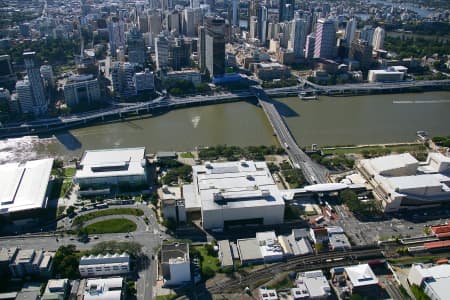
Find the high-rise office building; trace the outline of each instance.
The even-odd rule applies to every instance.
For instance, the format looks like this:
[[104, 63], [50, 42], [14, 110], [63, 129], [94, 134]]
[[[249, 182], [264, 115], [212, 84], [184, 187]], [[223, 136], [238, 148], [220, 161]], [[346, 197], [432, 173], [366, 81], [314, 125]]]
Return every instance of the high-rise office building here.
[[123, 98], [131, 97], [136, 95], [136, 89], [134, 85], [134, 79], [133, 81], [134, 73], [134, 68], [132, 64], [128, 63], [121, 63], [116, 62], [112, 66], [111, 74], [114, 92], [118, 95]]
[[206, 34], [205, 27], [203, 26], [199, 26], [198, 31], [198, 43], [197, 47], [198, 55], [199, 68], [202, 72], [206, 70], [206, 44], [205, 46], [206, 40]]
[[262, 45], [265, 45], [267, 41], [268, 23], [268, 10], [266, 6], [259, 6], [257, 13], [258, 21], [258, 30], [257, 35]]
[[239, 26], [239, 0], [232, 0], [232, 25], [235, 26]]
[[375, 28], [373, 36], [372, 45], [374, 50], [378, 50], [383, 49], [384, 45], [385, 31], [383, 28], [379, 27], [378, 27], [376, 28]]
[[208, 70], [211, 77], [222, 76], [225, 72], [225, 20], [221, 18], [215, 17], [210, 17], [206, 19], [205, 34], [205, 52], [206, 56], [205, 61], [207, 70]]
[[135, 88], [138, 93], [144, 91], [154, 90], [154, 74], [149, 69], [145, 69], [145, 71], [141, 72], [135, 73], [133, 79]]
[[139, 14], [138, 17], [138, 26], [139, 30], [141, 33], [145, 33], [149, 32], [149, 19], [147, 14]]
[[198, 0], [190, 0], [190, 7], [193, 8], [199, 8], [200, 6], [200, 1]]
[[128, 34], [127, 39], [127, 43], [128, 61], [133, 64], [137, 64], [143, 66], [146, 61], [146, 51], [144, 39], [141, 32], [136, 28], [138, 27], [133, 27]]
[[0, 86], [4, 86], [9, 88], [12, 89], [17, 79], [17, 78], [14, 72], [11, 64], [11, 60], [9, 55], [0, 55]]
[[172, 68], [174, 70], [180, 70], [185, 67], [188, 67], [190, 64], [190, 45], [186, 44], [184, 40], [185, 39], [176, 39], [174, 43], [169, 46], [169, 64]]
[[293, 19], [294, 15], [295, 0], [280, 0], [279, 5], [279, 22], [291, 21]]
[[159, 34], [155, 39], [155, 47], [156, 65], [158, 70], [165, 69], [169, 64], [169, 42], [166, 37], [162, 34]]
[[30, 83], [26, 78], [25, 80], [17, 81], [16, 86], [16, 91], [18, 96], [18, 100], [20, 105], [20, 109], [23, 114], [34, 114], [34, 102], [31, 88]]
[[305, 52], [305, 58], [310, 59], [314, 58], [315, 42], [315, 33], [313, 32], [314, 33], [309, 34], [306, 39]]
[[356, 28], [357, 24], [356, 19], [353, 18], [347, 21], [347, 22], [345, 34], [345, 38], [347, 46], [350, 46], [355, 37]]
[[336, 40], [336, 31], [335, 24], [333, 20], [321, 18], [318, 21], [316, 25], [314, 58], [332, 58], [335, 56]]
[[372, 26], [370, 25], [366, 25], [361, 29], [360, 34], [360, 39], [367, 41], [370, 45], [372, 45], [374, 30]]
[[125, 42], [124, 23], [120, 20], [111, 20], [108, 24], [109, 41], [111, 54], [114, 57], [116, 57], [116, 52], [119, 47], [125, 47]]
[[37, 115], [43, 114], [47, 112], [48, 102], [45, 96], [44, 89], [43, 81], [41, 75], [40, 70], [38, 66], [36, 66], [35, 57], [35, 52], [25, 52], [23, 55], [25, 65], [32, 94], [33, 100], [33, 106], [34, 114]]
[[370, 69], [372, 61], [372, 52], [373, 48], [372, 47], [368, 42], [364, 40], [358, 39], [359, 40], [354, 40], [351, 44], [349, 55], [349, 58], [352, 59], [359, 61], [360, 67], [360, 69], [364, 71], [368, 71]]
[[42, 65], [40, 68], [40, 72], [45, 84], [45, 86], [52, 88], [55, 87], [55, 79], [53, 71], [51, 65]]
[[256, 16], [253, 16], [250, 18], [249, 33], [251, 39], [255, 39], [257, 38], [258, 24], [258, 20]]
[[307, 25], [305, 20], [303, 19], [298, 18], [294, 18], [293, 22], [292, 20], [291, 37], [290, 36], [291, 41], [292, 49], [296, 58], [302, 58], [306, 55], [304, 55], [304, 51], [306, 39], [306, 33]]

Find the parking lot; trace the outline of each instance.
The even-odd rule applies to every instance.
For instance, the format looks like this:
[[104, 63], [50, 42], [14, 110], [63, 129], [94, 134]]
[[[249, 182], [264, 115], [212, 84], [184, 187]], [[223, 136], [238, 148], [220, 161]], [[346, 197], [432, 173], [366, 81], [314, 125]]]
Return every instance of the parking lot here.
[[449, 210], [440, 208], [414, 211], [387, 215], [384, 219], [364, 220], [359, 220], [344, 206], [338, 205], [334, 207], [338, 218], [329, 221], [329, 224], [341, 226], [345, 231], [350, 239], [356, 244], [370, 244], [375, 243], [380, 240], [386, 240], [392, 238], [421, 236], [425, 234], [425, 229], [429, 226], [447, 222], [449, 214]]

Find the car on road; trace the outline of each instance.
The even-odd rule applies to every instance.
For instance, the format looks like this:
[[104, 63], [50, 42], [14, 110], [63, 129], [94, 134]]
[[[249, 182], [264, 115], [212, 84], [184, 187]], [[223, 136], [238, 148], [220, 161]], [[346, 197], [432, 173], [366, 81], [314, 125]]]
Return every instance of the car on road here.
[[125, 238], [129, 238], [131, 236], [127, 234], [126, 236], [125, 234]]
[[99, 239], [99, 237], [97, 236], [93, 236], [93, 239]]

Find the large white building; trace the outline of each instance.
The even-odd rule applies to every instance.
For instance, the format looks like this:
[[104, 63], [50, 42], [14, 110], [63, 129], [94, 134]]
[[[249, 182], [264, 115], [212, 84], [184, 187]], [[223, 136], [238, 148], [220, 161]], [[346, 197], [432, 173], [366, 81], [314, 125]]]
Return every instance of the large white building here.
[[82, 287], [84, 291], [82, 300], [119, 300], [124, 299], [125, 291], [124, 286], [124, 282], [123, 278], [119, 277], [114, 277], [110, 278], [94, 279], [81, 280]]
[[450, 158], [439, 153], [430, 153], [427, 158], [426, 162], [420, 163], [410, 154], [402, 154], [392, 155], [371, 159], [360, 160], [357, 164], [357, 168], [373, 188], [375, 195], [382, 200], [382, 204], [386, 212], [391, 212], [403, 209], [420, 209], [424, 207], [435, 205], [445, 201], [450, 201]]
[[53, 159], [42, 159], [27, 162], [22, 164], [20, 163], [11, 163], [0, 165], [0, 176], [1, 180], [0, 197], [0, 214], [6, 214], [30, 210], [45, 208], [47, 204], [48, 196], [48, 185], [53, 164]]
[[85, 151], [78, 166], [74, 179], [74, 182], [80, 185], [80, 187], [93, 187], [97, 186], [102, 188], [120, 184], [135, 185], [145, 184], [147, 179], [146, 172], [145, 150], [144, 146], [139, 148], [122, 148], [116, 149], [94, 150]]
[[384, 45], [385, 34], [385, 30], [383, 28], [379, 27], [376, 27], [374, 31], [372, 41], [372, 45], [374, 50], [378, 50], [383, 49]]
[[127, 274], [130, 270], [130, 258], [128, 254], [124, 253], [122, 254], [118, 254], [110, 255], [112, 254], [93, 256], [95, 255], [84, 256], [80, 259], [79, 268], [80, 275], [83, 277], [89, 277], [110, 275]]
[[422, 264], [413, 264], [408, 275], [408, 283], [412, 285], [416, 285], [424, 289], [424, 291], [431, 299], [436, 300], [441, 300], [448, 299], [450, 292], [450, 265], [446, 264], [442, 265], [431, 266], [427, 266]]
[[201, 210], [203, 227], [207, 229], [222, 228], [228, 226], [247, 224], [279, 224], [283, 222], [285, 204], [281, 194], [276, 185], [265, 162], [239, 161], [235, 162], [212, 163], [208, 162], [203, 165], [193, 166], [193, 196], [185, 195], [187, 212], [189, 210], [192, 202], [197, 203]]

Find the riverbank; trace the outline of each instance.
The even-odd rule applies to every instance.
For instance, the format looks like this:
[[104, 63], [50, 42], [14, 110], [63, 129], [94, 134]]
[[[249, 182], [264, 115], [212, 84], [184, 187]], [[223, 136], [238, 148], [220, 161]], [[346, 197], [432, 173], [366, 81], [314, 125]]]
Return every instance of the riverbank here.
[[[120, 147], [131, 147], [146, 146], [147, 152], [154, 153], [160, 151], [191, 151], [209, 145], [234, 145], [242, 147], [258, 145], [278, 145], [271, 126], [261, 108], [252, 103], [240, 101], [232, 103], [192, 107], [173, 110], [155, 117], [92, 126], [60, 132], [43, 136], [32, 136], [0, 140], [0, 162], [14, 162], [50, 156], [67, 160], [80, 157], [84, 150]], [[310, 148], [311, 144], [326, 145], [352, 145], [398, 143], [415, 141], [417, 130], [427, 130], [431, 136], [448, 135], [450, 126], [450, 92], [430, 92], [425, 93], [374, 95], [347, 97], [333, 97], [321, 96], [318, 101], [301, 101], [298, 97], [276, 98], [275, 102], [278, 110], [299, 144], [303, 147]]]

